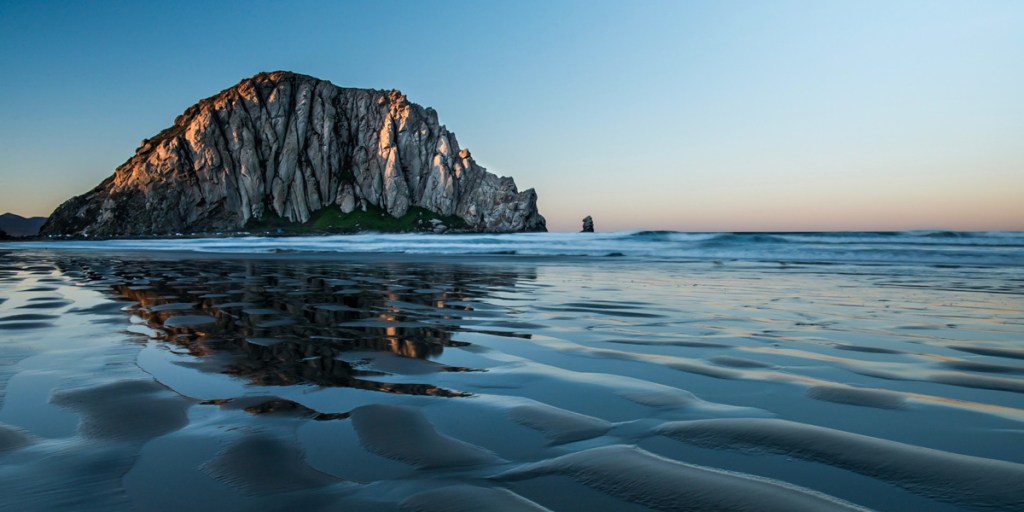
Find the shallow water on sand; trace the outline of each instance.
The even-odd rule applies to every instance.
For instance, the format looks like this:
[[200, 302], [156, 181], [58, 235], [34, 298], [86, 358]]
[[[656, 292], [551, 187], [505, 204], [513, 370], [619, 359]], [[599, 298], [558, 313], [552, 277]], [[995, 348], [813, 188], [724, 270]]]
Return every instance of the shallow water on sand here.
[[761, 510], [1012, 510], [1024, 507], [1024, 270], [1014, 267], [655, 261], [631, 258], [347, 256], [244, 256], [0, 250], [0, 510], [219, 510], [648, 510], [756, 509]]

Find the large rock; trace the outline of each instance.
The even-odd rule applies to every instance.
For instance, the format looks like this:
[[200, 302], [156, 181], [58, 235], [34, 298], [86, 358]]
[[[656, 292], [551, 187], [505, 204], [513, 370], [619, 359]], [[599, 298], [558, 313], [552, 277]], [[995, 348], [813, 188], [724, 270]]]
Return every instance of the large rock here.
[[172, 127], [141, 143], [134, 156], [90, 192], [67, 201], [55, 210], [42, 228], [40, 235], [115, 237], [240, 230], [251, 220], [271, 214], [304, 223], [319, 210], [336, 204], [344, 213], [373, 204], [397, 218], [413, 207], [421, 207], [441, 215], [460, 217], [472, 230], [491, 232], [545, 231], [545, 221], [537, 209], [534, 189], [519, 192], [512, 178], [495, 176], [476, 164], [468, 150], [460, 148], [454, 134], [438, 123], [437, 112], [410, 102], [401, 92], [343, 88], [312, 77], [286, 72], [261, 73], [196, 104], [176, 118]]

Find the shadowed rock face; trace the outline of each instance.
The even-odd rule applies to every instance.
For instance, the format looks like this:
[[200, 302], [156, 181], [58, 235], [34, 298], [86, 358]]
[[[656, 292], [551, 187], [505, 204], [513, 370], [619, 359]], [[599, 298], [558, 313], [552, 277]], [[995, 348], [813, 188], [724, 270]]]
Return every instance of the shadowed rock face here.
[[519, 192], [512, 178], [495, 176], [476, 164], [467, 149], [460, 149], [454, 134], [438, 123], [436, 111], [409, 102], [400, 92], [342, 88], [317, 78], [286, 72], [261, 73], [191, 107], [175, 119], [173, 126], [142, 142], [135, 155], [89, 193], [73, 198], [58, 207], [42, 228], [40, 234], [111, 237], [167, 234], [177, 232], [229, 231], [243, 228], [251, 220], [270, 214], [306, 223], [316, 211], [334, 205], [346, 213], [372, 204], [399, 218], [413, 206], [463, 219], [472, 230], [494, 232], [545, 231], [545, 219], [537, 212], [535, 190]]

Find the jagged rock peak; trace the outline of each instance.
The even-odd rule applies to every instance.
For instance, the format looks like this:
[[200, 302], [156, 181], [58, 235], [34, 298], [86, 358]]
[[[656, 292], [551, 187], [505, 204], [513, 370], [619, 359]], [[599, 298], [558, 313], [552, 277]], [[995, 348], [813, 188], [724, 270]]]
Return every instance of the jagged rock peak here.
[[92, 191], [69, 200], [57, 208], [40, 231], [42, 235], [118, 237], [237, 230], [267, 215], [304, 223], [322, 209], [335, 206], [345, 213], [373, 206], [399, 218], [415, 206], [443, 216], [458, 216], [471, 230], [493, 232], [545, 231], [545, 220], [537, 211], [535, 190], [518, 191], [512, 178], [496, 176], [475, 163], [468, 150], [460, 148], [454, 134], [438, 123], [437, 111], [410, 102], [402, 92], [338, 87], [324, 80], [287, 71], [260, 73], [186, 109], [171, 126], [150, 139], [144, 139], [134, 155]]

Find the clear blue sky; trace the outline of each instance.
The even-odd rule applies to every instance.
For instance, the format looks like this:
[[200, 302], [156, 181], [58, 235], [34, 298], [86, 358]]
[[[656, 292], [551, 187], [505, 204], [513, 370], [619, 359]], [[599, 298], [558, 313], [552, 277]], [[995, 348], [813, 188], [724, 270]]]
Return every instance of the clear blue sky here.
[[541, 209], [554, 230], [577, 230], [582, 216], [592, 214], [599, 229], [774, 230], [949, 228], [954, 229], [1024, 229], [1024, 1], [929, 1], [485, 2], [449, 1], [365, 2], [0, 2], [0, 11], [0, 211], [46, 216], [62, 200], [90, 189], [134, 153], [139, 141], [165, 128], [189, 105], [260, 71], [286, 69], [328, 79], [338, 85], [402, 90], [413, 101], [433, 108], [484, 167], [538, 190]]

